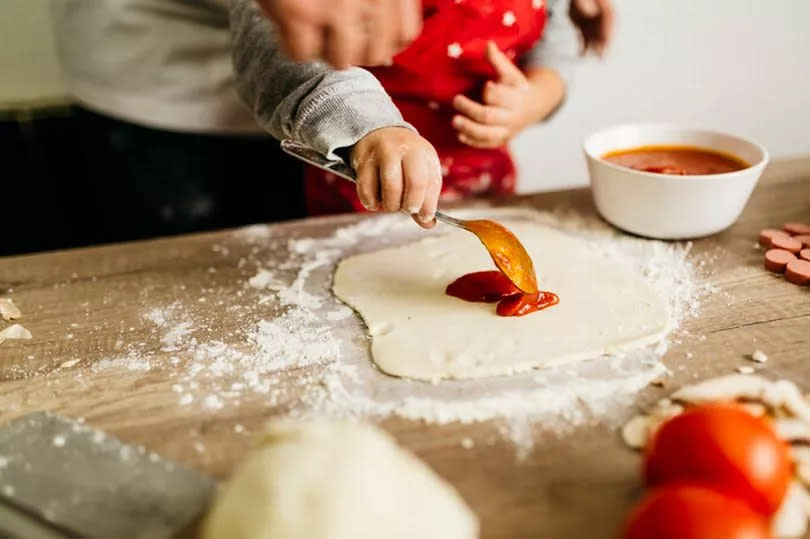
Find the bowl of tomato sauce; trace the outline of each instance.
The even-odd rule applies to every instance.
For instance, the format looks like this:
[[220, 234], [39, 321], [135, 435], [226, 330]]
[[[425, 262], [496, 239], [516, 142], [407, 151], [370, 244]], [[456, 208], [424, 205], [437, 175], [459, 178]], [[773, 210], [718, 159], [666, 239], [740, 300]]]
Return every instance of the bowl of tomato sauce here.
[[628, 124], [602, 130], [585, 139], [584, 147], [594, 200], [599, 213], [609, 222], [620, 229], [638, 235], [660, 239], [683, 239], [707, 236], [724, 230], [736, 222], [769, 160], [768, 152], [758, 143], [734, 135], [702, 129], [660, 124]]

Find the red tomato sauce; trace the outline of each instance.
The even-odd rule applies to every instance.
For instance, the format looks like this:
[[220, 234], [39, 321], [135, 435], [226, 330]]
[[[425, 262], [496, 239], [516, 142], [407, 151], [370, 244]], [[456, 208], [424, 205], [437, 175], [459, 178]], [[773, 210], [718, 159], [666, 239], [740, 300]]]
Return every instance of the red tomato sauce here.
[[471, 302], [498, 303], [496, 311], [499, 316], [523, 316], [550, 307], [559, 303], [559, 296], [550, 292], [538, 291], [531, 294], [526, 294], [522, 292], [504, 275], [499, 270], [476, 272], [464, 275], [447, 286], [446, 291], [447, 295]]
[[657, 145], [655, 146], [645, 146], [629, 149], [613, 151], [602, 156], [602, 160], [624, 167], [646, 172], [673, 175], [706, 175], [727, 173], [749, 168], [749, 164], [733, 155], [697, 147]]

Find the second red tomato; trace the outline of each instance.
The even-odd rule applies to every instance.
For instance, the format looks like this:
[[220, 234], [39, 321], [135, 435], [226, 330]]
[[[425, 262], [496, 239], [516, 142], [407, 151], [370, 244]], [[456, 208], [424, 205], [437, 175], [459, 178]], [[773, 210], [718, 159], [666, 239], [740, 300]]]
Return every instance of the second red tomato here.
[[644, 473], [647, 484], [653, 486], [686, 482], [704, 485], [745, 501], [759, 513], [769, 516], [777, 511], [787, 491], [791, 475], [791, 464], [787, 446], [764, 420], [753, 416], [740, 407], [729, 404], [712, 404], [693, 408], [665, 423], [652, 438], [645, 453]]

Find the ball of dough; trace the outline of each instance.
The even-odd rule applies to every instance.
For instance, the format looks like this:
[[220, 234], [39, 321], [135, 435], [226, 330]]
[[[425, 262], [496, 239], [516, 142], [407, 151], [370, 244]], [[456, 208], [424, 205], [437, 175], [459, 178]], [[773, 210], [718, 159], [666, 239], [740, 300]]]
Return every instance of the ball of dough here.
[[478, 520], [453, 488], [418, 459], [399, 447], [391, 437], [373, 426], [346, 422], [294, 422], [285, 420], [272, 423], [268, 426], [258, 446], [238, 469], [231, 482], [225, 486], [205, 524], [204, 539], [470, 539], [478, 536]]

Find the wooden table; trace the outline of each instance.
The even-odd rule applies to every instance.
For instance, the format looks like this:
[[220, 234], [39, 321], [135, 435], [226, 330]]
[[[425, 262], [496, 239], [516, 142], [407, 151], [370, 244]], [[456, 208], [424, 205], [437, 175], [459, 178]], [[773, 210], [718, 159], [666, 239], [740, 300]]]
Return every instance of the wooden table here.
[[[249, 436], [233, 431], [237, 422], [250, 432], [284, 409], [246, 398], [237, 406], [208, 411], [192, 406], [179, 406], [172, 384], [171, 352], [163, 352], [153, 326], [142, 319], [150, 305], [179, 302], [197, 317], [210, 320], [205, 338], [220, 339], [236, 346], [245, 345], [238, 328], [256, 315], [245, 298], [237, 295], [256, 268], [238, 261], [249, 254], [250, 245], [234, 241], [231, 231], [138, 243], [0, 259], [0, 295], [12, 297], [24, 313], [21, 321], [36, 337], [30, 341], [7, 341], [0, 349], [0, 421], [47, 408], [70, 417], [83, 417], [88, 424], [225, 479], [249, 446]], [[538, 431], [538, 445], [525, 461], [516, 462], [514, 448], [499, 437], [492, 423], [435, 426], [389, 418], [381, 424], [403, 444], [455, 485], [482, 519], [484, 537], [516, 539], [526, 537], [595, 538], [610, 537], [639, 491], [638, 456], [623, 447], [614, 429], [599, 425], [580, 429], [566, 436], [551, 436]], [[763, 349], [771, 360], [763, 367], [766, 375], [793, 379], [806, 390], [810, 388], [810, 288], [800, 288], [760, 270], [763, 253], [752, 248], [759, 230], [791, 220], [810, 220], [810, 158], [774, 163], [769, 167], [740, 220], [732, 228], [716, 236], [695, 243], [694, 254], [714, 252], [707, 267], [711, 282], [727, 293], [711, 295], [703, 305], [700, 317], [685, 324], [692, 336], [671, 347], [664, 360], [674, 373], [665, 388], [650, 387], [637, 396], [636, 406], [645, 406], [686, 382], [732, 372], [754, 349]], [[138, 343], [137, 352], [165, 359], [163, 367], [145, 372], [92, 368]], [[565, 202], [584, 212], [593, 212], [588, 191], [578, 190], [518, 198], [542, 210]], [[286, 224], [271, 228], [276, 240], [334, 226], [333, 220]], [[458, 443], [466, 436], [482, 442], [467, 450]], [[224, 306], [235, 306], [236, 316], [223, 312]], [[345, 224], [356, 217], [343, 218], [336, 221]]]

